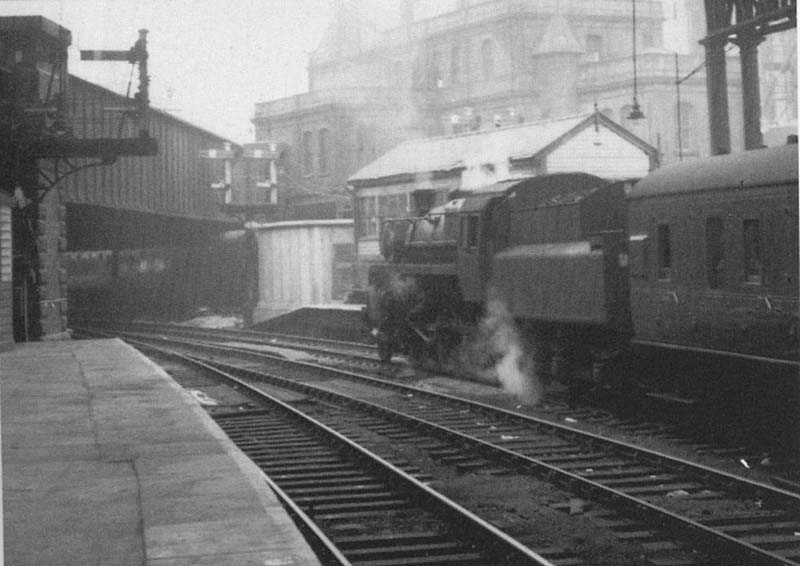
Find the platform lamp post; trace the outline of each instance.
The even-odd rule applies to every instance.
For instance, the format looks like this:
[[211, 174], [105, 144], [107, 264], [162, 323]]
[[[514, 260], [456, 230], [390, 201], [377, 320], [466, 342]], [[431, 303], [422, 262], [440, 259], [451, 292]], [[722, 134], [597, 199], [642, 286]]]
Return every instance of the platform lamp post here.
[[633, 72], [633, 106], [628, 118], [630, 120], [640, 120], [645, 117], [640, 108], [638, 101], [637, 80], [636, 35], [636, 0], [632, 0], [632, 23], [633, 33], [632, 50]]

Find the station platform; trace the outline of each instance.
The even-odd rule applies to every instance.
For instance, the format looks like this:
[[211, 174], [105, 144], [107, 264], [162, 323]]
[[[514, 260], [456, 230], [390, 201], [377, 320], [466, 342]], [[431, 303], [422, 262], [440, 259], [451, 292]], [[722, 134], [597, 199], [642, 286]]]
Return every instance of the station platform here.
[[363, 318], [363, 305], [337, 303], [336, 304], [304, 306], [270, 319], [252, 325], [248, 329], [269, 332], [295, 334], [316, 338], [359, 342], [372, 343], [368, 328]]
[[164, 370], [120, 340], [46, 342], [17, 345], [14, 350], [0, 354], [0, 417], [2, 437], [3, 546], [6, 565], [141, 565], [164, 566], [203, 565], [313, 566], [320, 563], [263, 479], [262, 472], [233, 445], [191, 395], [174, 382]]

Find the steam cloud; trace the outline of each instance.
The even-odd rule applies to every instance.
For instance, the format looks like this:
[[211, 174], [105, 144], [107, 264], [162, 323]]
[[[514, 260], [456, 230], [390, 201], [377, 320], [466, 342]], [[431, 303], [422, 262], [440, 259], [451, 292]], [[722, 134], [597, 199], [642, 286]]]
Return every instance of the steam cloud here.
[[401, 277], [398, 273], [392, 272], [389, 277], [388, 286], [391, 294], [396, 300], [407, 301], [416, 291], [416, 283], [413, 278], [405, 277]]
[[486, 314], [479, 324], [476, 340], [471, 344], [469, 357], [474, 358], [476, 353], [486, 361], [482, 364], [485, 377], [487, 372], [495, 377], [504, 390], [514, 395], [523, 403], [533, 405], [538, 404], [542, 397], [543, 387], [534, 370], [533, 357], [526, 350], [511, 314], [503, 301], [497, 298], [491, 293], [487, 305]]

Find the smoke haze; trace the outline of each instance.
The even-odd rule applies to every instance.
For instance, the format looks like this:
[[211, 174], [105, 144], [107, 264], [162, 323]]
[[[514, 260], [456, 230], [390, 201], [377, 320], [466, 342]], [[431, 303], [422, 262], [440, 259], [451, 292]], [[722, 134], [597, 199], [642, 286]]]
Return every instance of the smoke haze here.
[[526, 349], [512, 316], [504, 302], [492, 296], [490, 291], [485, 317], [480, 322], [476, 336], [467, 348], [466, 358], [472, 367], [476, 367], [476, 357], [480, 360], [479, 366], [483, 368], [482, 377], [486, 379], [495, 379], [505, 391], [514, 395], [523, 403], [533, 405], [538, 404], [542, 397], [543, 387], [534, 369], [533, 357]]

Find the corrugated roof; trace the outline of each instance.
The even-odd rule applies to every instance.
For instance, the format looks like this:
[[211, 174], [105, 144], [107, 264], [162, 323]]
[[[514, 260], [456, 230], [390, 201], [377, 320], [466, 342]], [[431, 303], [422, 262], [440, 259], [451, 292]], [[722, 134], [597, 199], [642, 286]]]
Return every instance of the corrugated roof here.
[[798, 177], [798, 145], [787, 145], [778, 147], [751, 150], [739, 153], [715, 156], [705, 159], [692, 160], [666, 166], [655, 171], [637, 183], [633, 188], [629, 198], [641, 198], [662, 194], [681, 193], [712, 189], [767, 185], [790, 182], [797, 183]]
[[[237, 147], [241, 145], [224, 136], [211, 131], [205, 128], [178, 117], [166, 111], [150, 105], [149, 109], [151, 113], [161, 116], [165, 119], [190, 128], [204, 135], [215, 138], [221, 141], [228, 141]], [[81, 87], [95, 89], [107, 95], [119, 98], [121, 102], [130, 102], [126, 96], [105, 87], [89, 81], [86, 79], [70, 74], [69, 78], [71, 82], [77, 81], [76, 85], [74, 89]]]
[[507, 162], [510, 158], [519, 159], [533, 156], [592, 116], [592, 113], [575, 116], [511, 126], [497, 129], [443, 137], [418, 139], [404, 142], [353, 174], [347, 181], [352, 182], [373, 180], [402, 175], [421, 175], [439, 171], [449, 171], [477, 164]]

